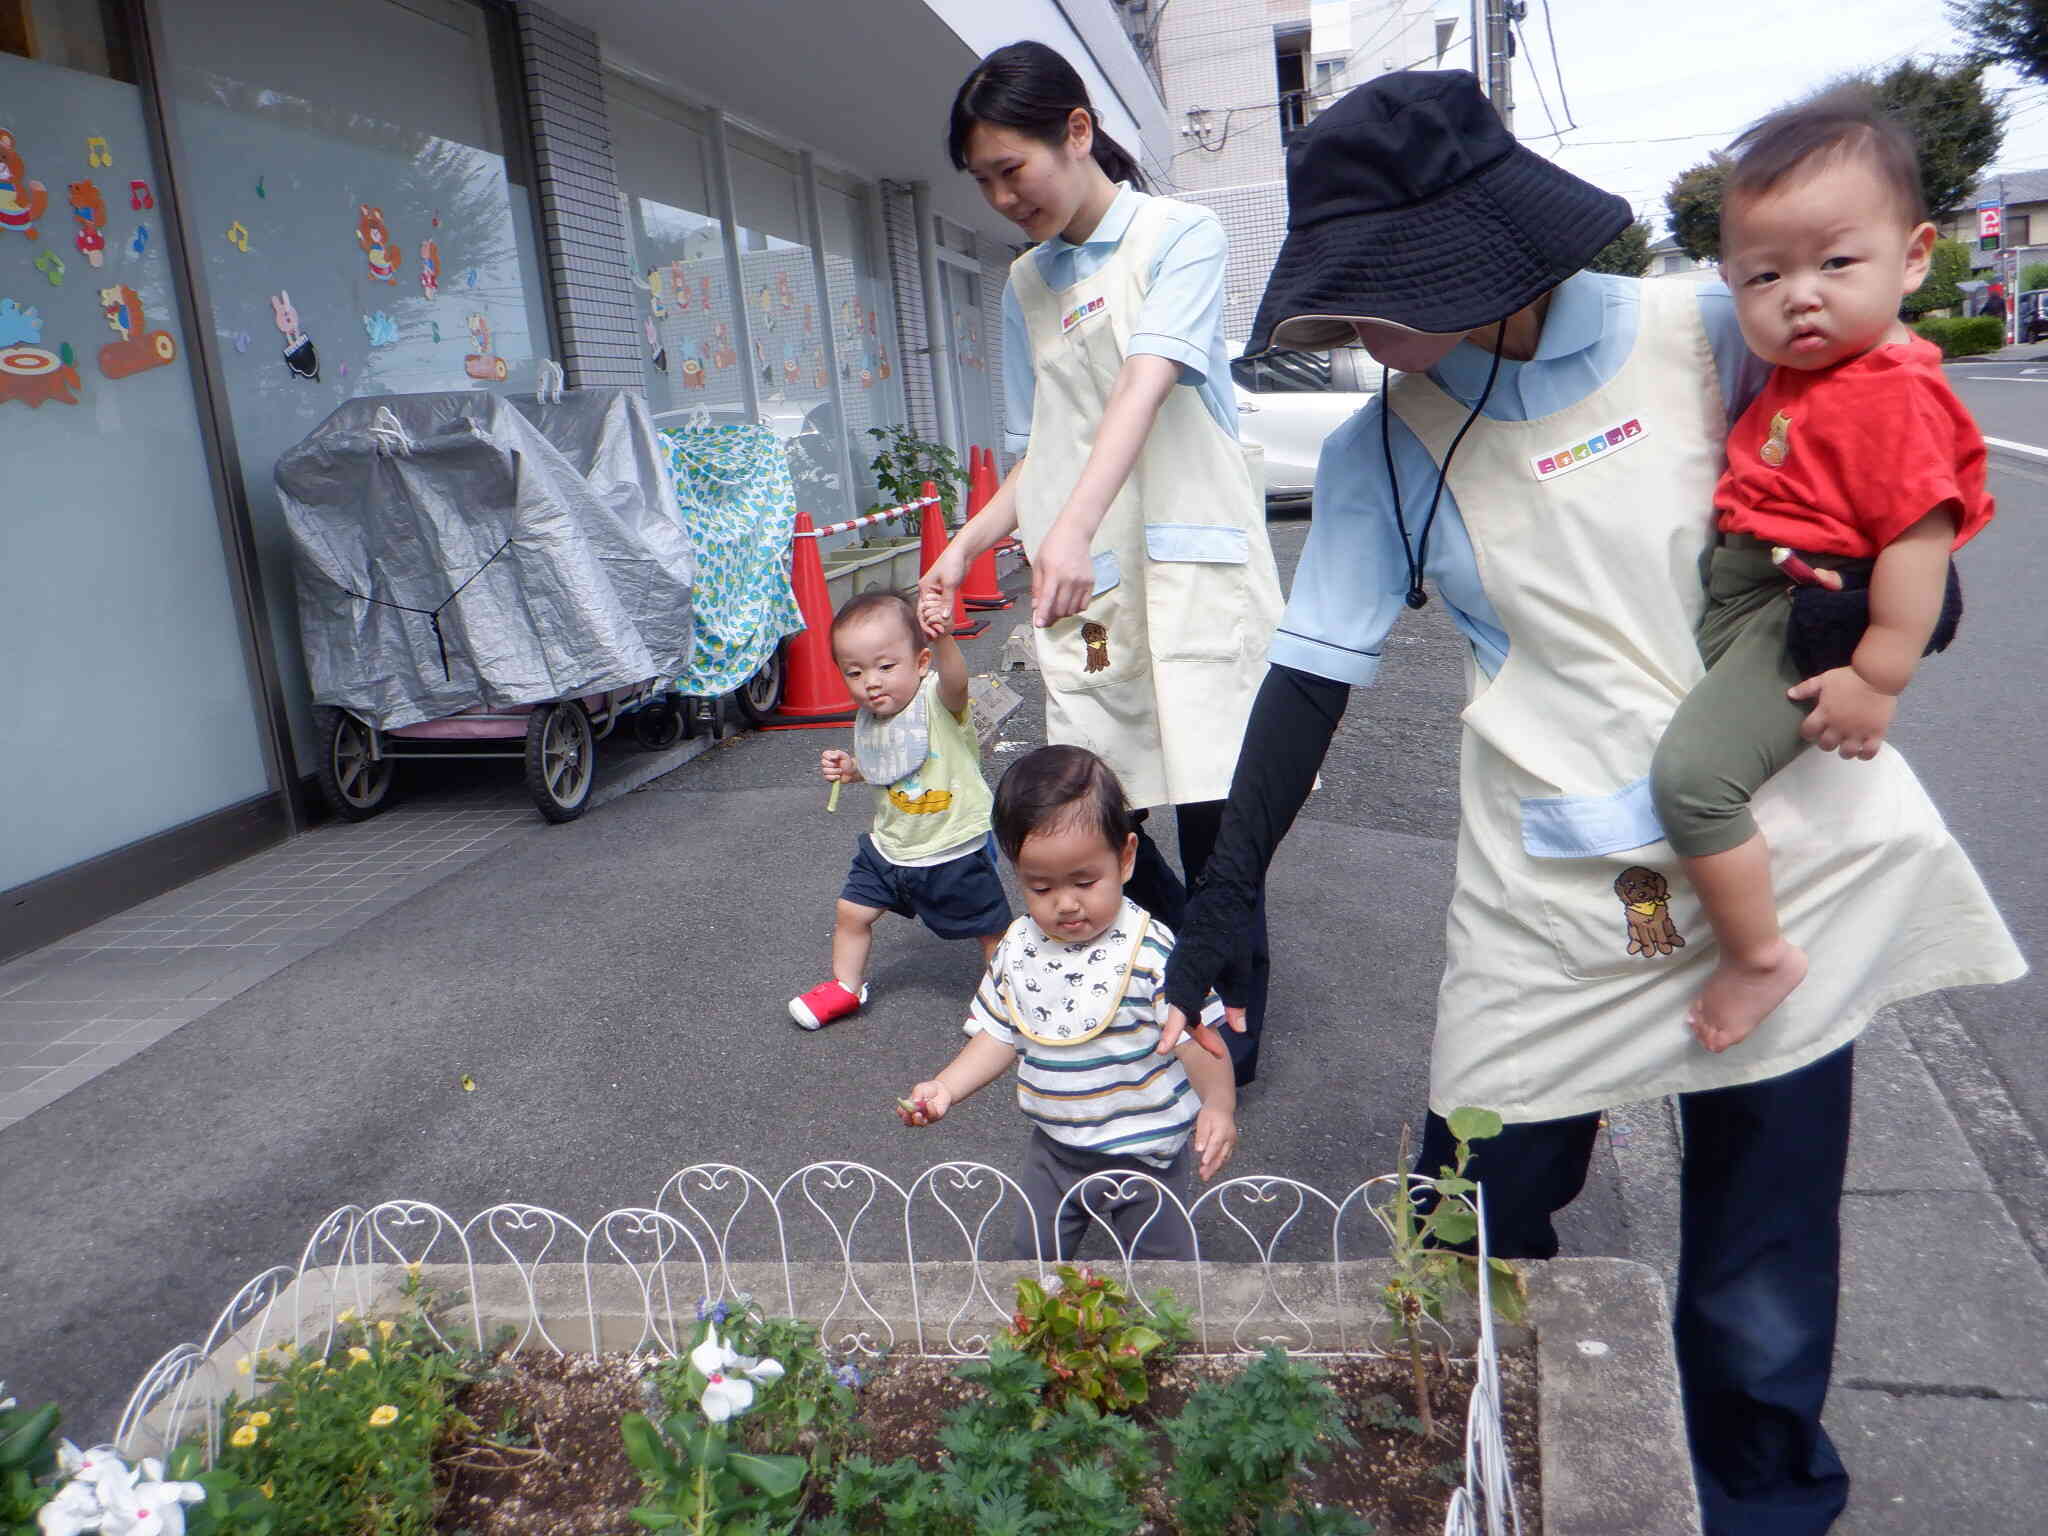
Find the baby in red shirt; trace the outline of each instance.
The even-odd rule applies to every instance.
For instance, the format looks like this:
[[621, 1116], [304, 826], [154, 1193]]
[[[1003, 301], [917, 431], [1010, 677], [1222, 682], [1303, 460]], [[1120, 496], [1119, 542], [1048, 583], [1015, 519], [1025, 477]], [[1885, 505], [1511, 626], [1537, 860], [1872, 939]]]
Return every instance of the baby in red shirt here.
[[[1776, 371], [1729, 436], [1699, 644], [1710, 671], [1679, 707], [1656, 753], [1651, 782], [1661, 822], [1720, 944], [1720, 958], [1687, 1018], [1703, 1047], [1720, 1052], [1744, 1040], [1805, 978], [1808, 958], [1779, 929], [1766, 845], [1748, 809], [1754, 791], [1811, 744], [1858, 760], [1875, 757], [1922, 654], [1946, 646], [1961, 608], [1949, 555], [1991, 519], [1982, 436], [1941, 375], [1939, 352], [1898, 321], [1899, 302], [1924, 281], [1936, 231], [1926, 222], [1914, 144], [1864, 90], [1851, 86], [1773, 115], [1739, 137], [1721, 208], [1722, 277], [1733, 292], [1745, 342]], [[1773, 546], [1826, 562], [1822, 571], [1774, 561]], [[1815, 583], [1786, 602], [1790, 571], [1807, 571]]]

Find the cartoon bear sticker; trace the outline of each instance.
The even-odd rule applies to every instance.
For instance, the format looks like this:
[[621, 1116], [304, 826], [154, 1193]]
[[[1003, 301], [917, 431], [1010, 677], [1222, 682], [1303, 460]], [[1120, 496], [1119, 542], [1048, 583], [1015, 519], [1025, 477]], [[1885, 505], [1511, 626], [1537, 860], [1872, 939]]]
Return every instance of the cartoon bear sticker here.
[[402, 251], [390, 240], [390, 233], [381, 208], [360, 203], [355, 236], [366, 257], [370, 278], [395, 286], [398, 269], [402, 261]]

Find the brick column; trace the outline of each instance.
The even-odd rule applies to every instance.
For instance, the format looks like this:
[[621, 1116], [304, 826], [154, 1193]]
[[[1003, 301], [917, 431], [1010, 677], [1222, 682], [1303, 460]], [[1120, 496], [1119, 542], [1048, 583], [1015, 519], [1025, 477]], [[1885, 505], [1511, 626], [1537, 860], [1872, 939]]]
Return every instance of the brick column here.
[[631, 285], [630, 248], [613, 161], [597, 35], [527, 0], [519, 0], [516, 10], [528, 114], [533, 133], [537, 180], [548, 270], [569, 386], [644, 388], [638, 306]]

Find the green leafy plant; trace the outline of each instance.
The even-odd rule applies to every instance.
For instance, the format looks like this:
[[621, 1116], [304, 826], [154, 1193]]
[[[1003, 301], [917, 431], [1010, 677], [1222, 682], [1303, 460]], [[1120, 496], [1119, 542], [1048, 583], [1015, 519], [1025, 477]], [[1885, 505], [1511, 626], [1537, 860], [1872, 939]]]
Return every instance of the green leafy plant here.
[[407, 1309], [401, 1317], [371, 1322], [344, 1311], [326, 1354], [281, 1347], [239, 1364], [269, 1391], [246, 1400], [232, 1394], [223, 1406], [225, 1441], [214, 1465], [220, 1487], [260, 1490], [275, 1530], [308, 1536], [423, 1536], [432, 1530], [439, 1499], [434, 1476], [434, 1459], [458, 1434], [478, 1428], [452, 1404], [455, 1391], [472, 1379], [481, 1361], [449, 1352], [429, 1323], [434, 1297], [413, 1278], [407, 1282]]
[[[858, 1433], [854, 1389], [861, 1374], [849, 1365], [835, 1365], [820, 1346], [817, 1326], [791, 1318], [769, 1318], [756, 1313], [743, 1293], [734, 1304], [707, 1301], [698, 1306], [699, 1319], [720, 1328], [724, 1344], [740, 1356], [776, 1360], [785, 1371], [772, 1392], [761, 1393], [745, 1414], [733, 1420], [735, 1440], [741, 1449], [757, 1454], [802, 1456], [820, 1478], [850, 1449]], [[687, 1357], [665, 1362], [652, 1375], [669, 1416], [695, 1410], [702, 1390], [692, 1384], [693, 1367]]]
[[2048, 287], [2048, 262], [2033, 262], [2026, 265], [2021, 269], [2018, 281], [2018, 292], [2023, 293]]
[[[1166, 1337], [1146, 1319], [1132, 1316], [1134, 1301], [1120, 1284], [1088, 1267], [1062, 1263], [1055, 1268], [1056, 1283], [1049, 1288], [1028, 1275], [1017, 1282], [1017, 1306], [1008, 1335], [1020, 1350], [1043, 1365], [1048, 1373], [1047, 1398], [1054, 1405], [1077, 1398], [1111, 1413], [1147, 1400], [1149, 1359], [1166, 1346]], [[1185, 1313], [1176, 1313], [1176, 1326], [1185, 1327]]]
[[648, 1486], [648, 1500], [633, 1512], [633, 1519], [647, 1530], [686, 1532], [693, 1536], [757, 1536], [792, 1529], [809, 1465], [802, 1456], [758, 1453], [731, 1444], [733, 1422], [751, 1409], [758, 1387], [773, 1387], [786, 1374], [778, 1360], [741, 1355], [720, 1337], [718, 1320], [705, 1316], [678, 1384], [693, 1406], [669, 1414], [658, 1428], [644, 1414], [628, 1413], [619, 1425], [627, 1453]]
[[[1409, 1162], [1409, 1130], [1403, 1127], [1394, 1193], [1379, 1211], [1391, 1237], [1393, 1273], [1383, 1290], [1383, 1302], [1392, 1320], [1396, 1339], [1407, 1346], [1418, 1415], [1426, 1435], [1434, 1434], [1423, 1348], [1424, 1319], [1441, 1323], [1447, 1302], [1455, 1289], [1475, 1294], [1479, 1283], [1477, 1256], [1458, 1250], [1476, 1241], [1479, 1221], [1471, 1199], [1478, 1185], [1465, 1176], [1471, 1157], [1471, 1143], [1501, 1134], [1502, 1122], [1496, 1112], [1464, 1107], [1452, 1113], [1447, 1122], [1455, 1143], [1453, 1164], [1422, 1184], [1427, 1193], [1418, 1199], [1416, 1182], [1405, 1175]], [[1492, 1307], [1505, 1321], [1519, 1321], [1524, 1311], [1524, 1287], [1518, 1271], [1505, 1260], [1489, 1259], [1487, 1279]]]
[[919, 498], [925, 480], [936, 482], [948, 523], [953, 523], [963, 472], [953, 451], [944, 444], [920, 438], [905, 426], [877, 426], [866, 430], [881, 446], [870, 464], [880, 489], [894, 506]]
[[1345, 1427], [1340, 1402], [1319, 1367], [1270, 1348], [1232, 1381], [1203, 1385], [1164, 1429], [1175, 1451], [1168, 1487], [1176, 1523], [1183, 1536], [1229, 1536], [1256, 1531], [1262, 1536], [1315, 1532], [1335, 1536], [1368, 1536], [1372, 1528], [1348, 1513], [1301, 1505], [1295, 1482], [1339, 1447], [1356, 1449], [1356, 1442]]
[[2005, 322], [1993, 316], [1952, 318], [1930, 317], [1913, 324], [1915, 332], [1940, 347], [1945, 357], [1954, 358], [1995, 352], [2004, 345]]
[[1900, 311], [1909, 318], [1916, 318], [1936, 309], [1950, 308], [1961, 304], [1963, 296], [1958, 284], [1970, 277], [1970, 252], [1959, 241], [1938, 239], [1932, 248], [1927, 275], [1920, 287], [1903, 298]]
[[832, 1490], [833, 1512], [806, 1527], [817, 1536], [851, 1536], [855, 1533], [916, 1531], [921, 1536], [1132, 1536], [1143, 1524], [1138, 1494], [1156, 1465], [1141, 1429], [1121, 1415], [1106, 1415], [1078, 1397], [1050, 1407], [1043, 1396], [1051, 1376], [1044, 1366], [999, 1335], [987, 1360], [962, 1363], [957, 1375], [982, 1390], [951, 1412], [939, 1438], [946, 1454], [937, 1469], [924, 1469], [910, 1457], [884, 1465], [855, 1454], [839, 1464]]
[[17, 1408], [13, 1399], [4, 1397], [4, 1383], [0, 1386], [0, 1474], [0, 1533], [11, 1536], [35, 1536], [37, 1511], [53, 1497], [56, 1489], [48, 1484], [58, 1467], [54, 1436], [60, 1420], [60, 1410], [54, 1402], [35, 1409]]

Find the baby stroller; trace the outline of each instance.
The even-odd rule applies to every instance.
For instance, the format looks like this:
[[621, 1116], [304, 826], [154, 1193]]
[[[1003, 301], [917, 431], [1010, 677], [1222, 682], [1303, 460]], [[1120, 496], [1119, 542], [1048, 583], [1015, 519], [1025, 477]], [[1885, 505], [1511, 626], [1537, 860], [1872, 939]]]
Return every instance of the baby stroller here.
[[665, 745], [681, 734], [680, 702], [670, 683], [691, 659], [693, 557], [669, 484], [664, 453], [638, 395], [597, 389], [529, 398], [455, 392], [349, 400], [278, 462], [276, 476], [295, 550], [302, 638], [319, 718], [319, 786], [338, 816], [366, 820], [386, 805], [400, 759], [497, 757], [524, 759], [526, 786], [548, 821], [569, 821], [586, 809], [595, 774], [595, 744], [631, 717], [644, 744]]

